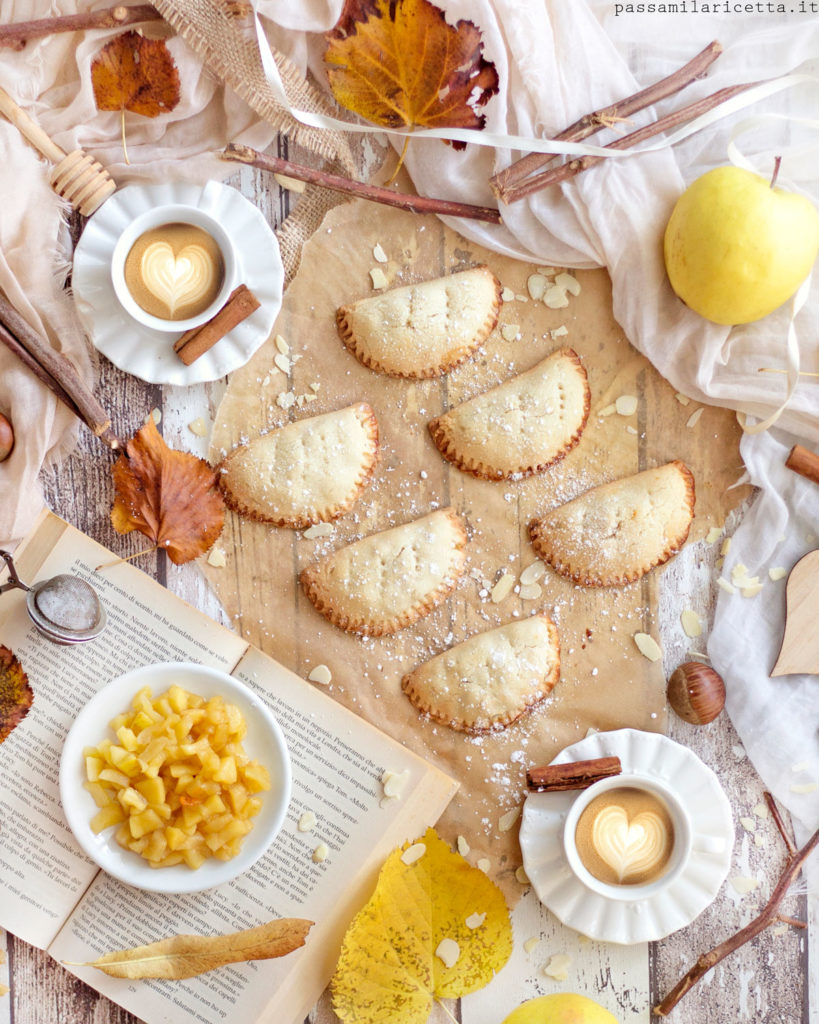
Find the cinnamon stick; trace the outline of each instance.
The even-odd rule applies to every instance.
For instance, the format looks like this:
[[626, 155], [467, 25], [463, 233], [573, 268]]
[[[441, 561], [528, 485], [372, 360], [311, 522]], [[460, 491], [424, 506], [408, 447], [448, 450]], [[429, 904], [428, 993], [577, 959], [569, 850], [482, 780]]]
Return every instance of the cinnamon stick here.
[[555, 792], [587, 788], [596, 782], [620, 774], [622, 770], [620, 759], [615, 756], [530, 768], [526, 771], [527, 789], [537, 792]]
[[814, 482], [819, 484], [819, 455], [801, 445], [797, 444], [790, 451], [785, 464], [788, 468]]
[[151, 4], [144, 4], [129, 7], [122, 5], [84, 13], [46, 18], [4, 25], [0, 25], [0, 46], [21, 50], [29, 40], [57, 33], [100, 28], [116, 28], [141, 22], [163, 20], [158, 11]]
[[[54, 350], [23, 318], [4, 296], [0, 293], [0, 324], [5, 329], [0, 331], [0, 339], [25, 362], [50, 389], [62, 401], [106, 444], [115, 451], [122, 447], [120, 440], [110, 431], [111, 421], [106, 411], [78, 375], [74, 367], [67, 358]], [[27, 353], [27, 358], [21, 354], [21, 349]], [[40, 373], [34, 368], [34, 364], [40, 368]]]
[[184, 364], [189, 365], [209, 350], [230, 331], [252, 314], [260, 305], [259, 301], [246, 285], [242, 284], [233, 290], [224, 306], [205, 324], [187, 331], [174, 343], [174, 350]]
[[[665, 116], [609, 144], [605, 148], [611, 150], [628, 149], [650, 138], [695, 118], [742, 92], [762, 83], [750, 82], [724, 88]], [[533, 176], [507, 192], [506, 200], [509, 204], [552, 185], [557, 184], [603, 161], [605, 156], [587, 155], [566, 162], [554, 168]]]
[[[723, 51], [722, 45], [715, 39], [689, 62], [668, 76], [630, 96], [585, 115], [554, 137], [555, 140], [576, 142], [582, 140], [615, 123], [624, 121], [631, 115], [679, 91], [702, 76]], [[515, 201], [514, 194], [519, 183], [555, 158], [553, 154], [533, 153], [525, 156], [490, 178], [490, 186], [497, 197], [507, 203]]]
[[[779, 880], [769, 900], [761, 912], [747, 925], [708, 952], [700, 956], [694, 965], [671, 991], [653, 1010], [654, 1015], [665, 1017], [704, 975], [720, 962], [766, 928], [780, 919], [778, 908], [808, 857], [819, 844], [819, 829], [800, 850], [792, 850], [792, 844], [777, 813], [778, 827], [789, 848], [789, 856]], [[770, 794], [766, 793], [765, 797], [770, 806], [774, 806]]]
[[350, 195], [422, 214], [430, 213], [442, 216], [460, 217], [493, 223], [501, 223], [501, 213], [495, 208], [478, 206], [447, 200], [401, 193], [387, 188], [376, 186], [294, 163], [285, 159], [261, 153], [249, 147], [229, 144], [220, 155], [223, 159], [239, 162]]

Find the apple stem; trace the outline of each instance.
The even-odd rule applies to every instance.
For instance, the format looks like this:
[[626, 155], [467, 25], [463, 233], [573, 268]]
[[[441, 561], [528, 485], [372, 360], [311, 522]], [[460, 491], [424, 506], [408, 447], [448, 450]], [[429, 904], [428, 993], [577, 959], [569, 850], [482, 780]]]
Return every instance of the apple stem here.
[[779, 173], [782, 157], [777, 155], [775, 158], [773, 172], [770, 183], [770, 187], [773, 188], [777, 179]]

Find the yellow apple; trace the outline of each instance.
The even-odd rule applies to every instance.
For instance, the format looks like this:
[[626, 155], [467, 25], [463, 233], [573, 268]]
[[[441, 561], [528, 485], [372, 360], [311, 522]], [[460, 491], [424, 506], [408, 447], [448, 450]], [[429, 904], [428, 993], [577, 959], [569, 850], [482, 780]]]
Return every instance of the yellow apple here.
[[522, 1004], [506, 1017], [502, 1024], [618, 1024], [617, 1019], [596, 1002], [584, 996], [570, 993], [560, 993], [531, 999]]
[[792, 296], [809, 273], [819, 251], [819, 214], [808, 198], [773, 187], [766, 178], [732, 165], [713, 169], [695, 180], [677, 201], [666, 228], [664, 240], [665, 265], [672, 288], [689, 307], [707, 319], [725, 325], [748, 323], [766, 316]]

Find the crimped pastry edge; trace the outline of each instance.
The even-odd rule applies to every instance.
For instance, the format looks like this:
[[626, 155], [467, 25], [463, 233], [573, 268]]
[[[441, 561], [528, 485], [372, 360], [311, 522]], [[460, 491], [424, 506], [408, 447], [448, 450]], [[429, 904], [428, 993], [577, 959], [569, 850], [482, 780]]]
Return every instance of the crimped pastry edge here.
[[[302, 529], [318, 523], [332, 521], [339, 518], [352, 509], [370, 482], [380, 457], [379, 430], [374, 410], [367, 402], [359, 402], [335, 411], [343, 412], [351, 408], [355, 409], [357, 418], [365, 430], [367, 438], [373, 447], [364, 453], [365, 457], [354, 485], [345, 499], [323, 510], [309, 509], [299, 517], [266, 515], [228, 490], [222, 470], [233, 454], [245, 446], [238, 445], [219, 463], [216, 469], [219, 487], [227, 507], [245, 518], [277, 527], [293, 529]], [[295, 420], [272, 429], [279, 430], [303, 420]], [[303, 417], [304, 421], [316, 417]]]
[[694, 477], [687, 465], [680, 460], [673, 460], [663, 466], [674, 466], [683, 477], [686, 485], [685, 501], [689, 509], [689, 520], [683, 532], [669, 544], [661, 554], [649, 563], [614, 576], [593, 575], [573, 569], [570, 563], [560, 561], [555, 554], [545, 543], [545, 538], [540, 536], [539, 531], [543, 523], [543, 519], [534, 519], [529, 523], [528, 530], [531, 543], [541, 559], [551, 566], [554, 571], [580, 585], [592, 588], [602, 588], [627, 585], [636, 582], [653, 569], [665, 563], [679, 552], [687, 540], [693, 520], [696, 495]]
[[463, 575], [466, 561], [465, 547], [468, 541], [467, 531], [462, 520], [451, 506], [437, 511], [444, 512], [455, 530], [456, 542], [448, 575], [436, 588], [399, 615], [379, 622], [368, 621], [360, 617], [353, 617], [345, 613], [324, 596], [324, 588], [314, 574], [318, 566], [333, 558], [335, 553], [328, 555], [302, 570], [299, 575], [299, 580], [306, 595], [318, 612], [334, 625], [344, 631], [370, 637], [378, 637], [390, 635], [413, 624], [430, 613], [452, 593]]
[[[441, 654], [436, 655], [405, 675], [401, 683], [402, 689], [410, 701], [423, 717], [457, 731], [473, 735], [479, 735], [502, 731], [525, 715], [548, 697], [559, 679], [561, 666], [559, 635], [556, 625], [550, 617], [544, 613], [536, 613], [536, 617], [543, 619], [547, 625], [550, 641], [554, 655], [554, 663], [551, 670], [544, 678], [540, 686], [540, 691], [533, 700], [526, 702], [517, 714], [496, 719], [486, 726], [471, 725], [463, 720], [458, 720], [437, 712], [431, 706], [420, 701], [413, 687], [420, 670]], [[441, 653], [447, 653], [480, 634], [476, 633]]]
[[[560, 355], [570, 357], [583, 379], [584, 395], [584, 406], [580, 423], [575, 432], [549, 461], [538, 465], [511, 469], [492, 467], [482, 461], [461, 456], [451, 435], [448, 430], [447, 417], [461, 405], [428, 422], [428, 429], [432, 438], [442, 457], [462, 471], [479, 479], [494, 481], [506, 480], [512, 478], [525, 478], [544, 471], [562, 459], [578, 444], [585, 429], [590, 412], [591, 396], [587, 373], [577, 353], [569, 347], [564, 347], [551, 353], [541, 361]], [[509, 381], [505, 381], [481, 394], [486, 394], [505, 385]], [[466, 404], [470, 399], [460, 405]]]
[[[452, 370], [471, 357], [486, 340], [496, 327], [500, 313], [502, 285], [487, 264], [474, 267], [460, 268], [445, 277], [472, 270], [483, 270], [492, 277], [495, 287], [495, 298], [493, 308], [471, 342], [450, 350], [451, 357], [446, 361], [430, 367], [425, 367], [413, 373], [401, 372], [390, 369], [366, 353], [356, 340], [349, 319], [355, 304], [348, 306], [340, 306], [336, 313], [336, 324], [339, 335], [350, 352], [367, 368], [391, 377], [402, 379], [432, 379]], [[429, 280], [441, 280], [437, 278]], [[427, 282], [416, 282], [422, 284]]]

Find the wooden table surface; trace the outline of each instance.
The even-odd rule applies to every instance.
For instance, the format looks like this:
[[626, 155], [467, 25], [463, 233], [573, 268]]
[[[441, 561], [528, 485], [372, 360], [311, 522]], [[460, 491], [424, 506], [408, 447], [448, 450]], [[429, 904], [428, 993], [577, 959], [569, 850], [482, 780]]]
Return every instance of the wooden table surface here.
[[[619, 949], [599, 945], [594, 969], [571, 971], [566, 982], [551, 981], [541, 972], [548, 955], [531, 964], [541, 991], [580, 991], [618, 1010], [619, 1020], [649, 1024], [651, 1006], [659, 1001], [699, 955], [748, 922], [764, 904], [778, 878], [786, 853], [772, 821], [756, 818], [754, 832], [746, 828], [764, 789], [725, 713], [713, 723], [699, 730], [670, 715], [669, 736], [693, 749], [718, 775], [732, 805], [736, 825], [734, 855], [730, 875], [713, 904], [690, 926], [660, 942], [630, 950], [624, 957]], [[816, 925], [815, 900], [809, 900], [803, 887], [784, 901], [781, 912], [805, 922], [812, 908], [813, 919], [805, 930], [786, 925], [771, 928], [728, 958], [690, 993], [669, 1019], [695, 1024], [741, 1021], [793, 1024], [819, 1021], [815, 971], [809, 972], [809, 938]], [[0, 1000], [0, 1024], [135, 1024], [136, 1019], [80, 982], [42, 952], [0, 931], [0, 955], [7, 948], [6, 964], [0, 964], [0, 984], [8, 979], [12, 991]], [[150, 409], [162, 411], [160, 429], [171, 446], [204, 454], [206, 441], [193, 436], [187, 425], [199, 415], [211, 419], [225, 386], [224, 381], [187, 388], [157, 386], [135, 379], [100, 357], [99, 396], [112, 415], [114, 431], [129, 437]], [[109, 520], [112, 486], [107, 451], [84, 429], [76, 452], [44, 477], [48, 504], [57, 513], [104, 544], [126, 554], [138, 551], [142, 538], [115, 536]], [[709, 623], [715, 598], [713, 563], [718, 545], [690, 544], [664, 572], [659, 617], [667, 673], [687, 658], [678, 626], [680, 609], [691, 606]], [[196, 566], [174, 567], [163, 556], [142, 555], [136, 564], [216, 619], [225, 618]], [[245, 167], [231, 182], [256, 203], [274, 227], [288, 213], [290, 196], [280, 191], [270, 177]], [[525, 896], [520, 912], [527, 921], [541, 921], [551, 937], [550, 954], [558, 953], [553, 923], [532, 894]], [[323, 1000], [308, 1019], [315, 1024], [329, 1024], [337, 1019]], [[730, 881], [735, 877], [758, 879], [758, 888], [742, 896]], [[470, 1010], [468, 1002], [454, 1011], [465, 1024], [469, 1024]], [[525, 957], [520, 947], [530, 935], [516, 933], [516, 958]], [[519, 1002], [533, 993], [532, 986], [522, 986], [515, 994]], [[736, 514], [728, 525], [729, 533], [739, 520]]]

